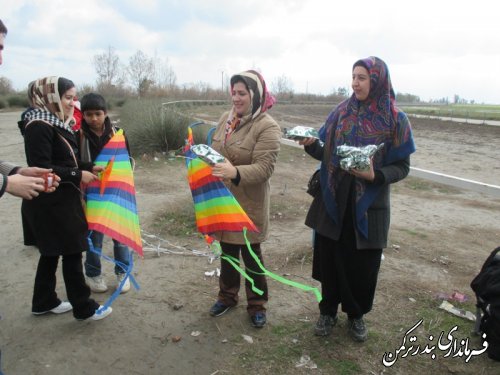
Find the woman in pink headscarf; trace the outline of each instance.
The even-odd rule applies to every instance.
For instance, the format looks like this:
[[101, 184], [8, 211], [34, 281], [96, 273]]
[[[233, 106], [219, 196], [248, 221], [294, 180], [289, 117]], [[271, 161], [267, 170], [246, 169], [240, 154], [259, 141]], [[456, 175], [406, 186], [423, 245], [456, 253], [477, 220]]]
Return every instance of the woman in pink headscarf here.
[[[275, 102], [274, 97], [268, 93], [264, 79], [257, 71], [249, 70], [231, 77], [231, 91], [233, 107], [221, 117], [213, 136], [212, 147], [224, 156], [226, 160], [213, 166], [213, 175], [223, 179], [231, 192], [259, 230], [259, 232], [247, 234], [253, 250], [262, 263], [262, 257], [260, 245], [268, 237], [270, 190], [269, 180], [273, 172], [280, 147], [281, 130], [275, 120], [266, 112]], [[214, 235], [220, 242], [224, 254], [239, 259], [240, 252], [247, 272], [253, 279], [256, 287], [264, 292], [261, 296], [252, 291], [250, 282], [246, 280], [247, 309], [254, 327], [261, 328], [266, 324], [266, 310], [264, 306], [268, 299], [266, 276], [259, 274], [259, 268], [247, 249], [242, 232], [219, 232]], [[220, 316], [237, 304], [240, 285], [240, 274], [227, 260], [221, 260], [220, 288], [217, 301], [210, 310], [211, 316]]]

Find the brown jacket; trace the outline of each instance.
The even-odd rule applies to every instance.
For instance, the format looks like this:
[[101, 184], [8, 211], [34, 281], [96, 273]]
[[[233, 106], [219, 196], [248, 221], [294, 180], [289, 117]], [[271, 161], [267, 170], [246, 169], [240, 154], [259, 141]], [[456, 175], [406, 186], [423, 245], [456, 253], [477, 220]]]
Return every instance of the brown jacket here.
[[[224, 146], [225, 126], [229, 113], [225, 113], [221, 118], [215, 131], [213, 137], [212, 147], [230, 161], [238, 170], [240, 177], [239, 185], [236, 185], [229, 180], [225, 181], [229, 189], [247, 214], [259, 229], [260, 233], [248, 232], [248, 240], [253, 244], [262, 242], [268, 238], [270, 200], [270, 178], [273, 172], [280, 147], [281, 129], [273, 118], [266, 113], [260, 114], [253, 120], [242, 122], [230, 136]], [[245, 244], [242, 232], [220, 232], [215, 234], [216, 238], [223, 242], [234, 244]]]

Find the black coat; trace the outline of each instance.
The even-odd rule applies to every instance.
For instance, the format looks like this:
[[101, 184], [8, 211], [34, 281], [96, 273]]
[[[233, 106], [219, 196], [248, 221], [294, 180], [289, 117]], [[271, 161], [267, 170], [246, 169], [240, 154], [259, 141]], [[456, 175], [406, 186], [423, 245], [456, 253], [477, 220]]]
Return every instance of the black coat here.
[[[368, 238], [365, 238], [355, 229], [356, 243], [356, 249], [380, 249], [385, 248], [387, 244], [390, 221], [390, 184], [397, 182], [403, 179], [408, 175], [410, 167], [410, 157], [408, 157], [381, 168], [375, 171], [375, 183], [381, 185], [380, 191], [375, 199], [367, 211], [368, 221]], [[306, 218], [305, 224], [324, 236], [337, 241], [340, 237], [342, 229], [343, 221], [347, 209], [355, 209], [354, 191], [355, 187], [354, 182], [355, 177], [351, 175], [346, 175], [339, 185], [339, 189], [337, 195], [337, 201], [340, 220], [339, 224], [335, 223], [330, 217], [326, 209], [321, 191], [316, 194], [311, 205]], [[305, 151], [318, 160], [322, 160], [324, 148], [318, 141], [310, 145], [305, 147]], [[354, 212], [349, 217], [355, 218]]]
[[28, 165], [45, 168], [50, 168], [62, 179], [59, 186], [54, 193], [42, 193], [32, 200], [23, 200], [22, 207], [22, 218], [25, 245], [34, 245], [38, 247], [42, 255], [52, 256], [77, 253], [88, 250], [88, 245], [86, 236], [88, 226], [85, 218], [80, 189], [80, 183], [82, 175], [81, 169], [92, 170], [92, 163], [79, 163], [77, 140], [75, 135], [64, 129], [50, 125], [41, 121], [34, 121], [25, 128], [25, 149]]

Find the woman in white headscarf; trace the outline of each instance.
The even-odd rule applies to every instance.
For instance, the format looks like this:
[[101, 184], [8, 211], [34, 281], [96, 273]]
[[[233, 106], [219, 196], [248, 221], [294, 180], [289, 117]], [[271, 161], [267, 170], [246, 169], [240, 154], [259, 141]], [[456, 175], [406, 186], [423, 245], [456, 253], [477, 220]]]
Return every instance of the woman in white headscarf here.
[[[226, 160], [213, 166], [213, 175], [223, 179], [231, 192], [258, 229], [258, 233], [251, 232], [247, 234], [253, 250], [262, 263], [262, 255], [260, 245], [268, 236], [269, 218], [270, 186], [269, 180], [273, 172], [280, 147], [281, 129], [275, 121], [266, 111], [276, 102], [267, 90], [264, 79], [257, 71], [249, 70], [231, 77], [231, 91], [233, 108], [222, 116], [213, 136], [212, 147], [224, 156]], [[247, 301], [247, 309], [254, 327], [261, 328], [266, 324], [266, 309], [264, 305], [268, 299], [267, 281], [264, 275], [259, 273], [259, 267], [248, 251], [243, 234], [239, 232], [219, 232], [214, 236], [220, 240], [223, 254], [239, 259], [240, 252], [247, 272], [253, 279], [256, 287], [264, 292], [261, 296], [255, 293], [250, 282], [246, 279], [245, 286]], [[211, 316], [220, 316], [237, 304], [240, 285], [240, 274], [227, 260], [221, 260], [220, 288], [217, 301], [210, 310]]]

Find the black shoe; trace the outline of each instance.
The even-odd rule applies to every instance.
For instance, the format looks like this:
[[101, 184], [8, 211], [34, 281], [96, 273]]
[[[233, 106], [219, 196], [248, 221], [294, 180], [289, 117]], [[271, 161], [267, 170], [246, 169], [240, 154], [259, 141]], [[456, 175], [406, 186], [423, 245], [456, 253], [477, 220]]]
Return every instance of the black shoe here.
[[318, 321], [316, 323], [314, 330], [316, 336], [326, 336], [330, 335], [333, 327], [337, 324], [338, 318], [337, 316], [333, 316], [325, 314], [320, 314]]
[[349, 318], [348, 321], [349, 332], [351, 336], [355, 341], [362, 342], [366, 341], [368, 333], [366, 326], [364, 322], [363, 318], [355, 319]]
[[261, 312], [258, 312], [251, 316], [251, 320], [252, 324], [255, 328], [262, 328], [266, 323], [266, 317], [265, 313]]
[[211, 307], [209, 312], [211, 316], [216, 317], [220, 316], [227, 312], [231, 307], [232, 306], [228, 306], [219, 301], [218, 301]]

